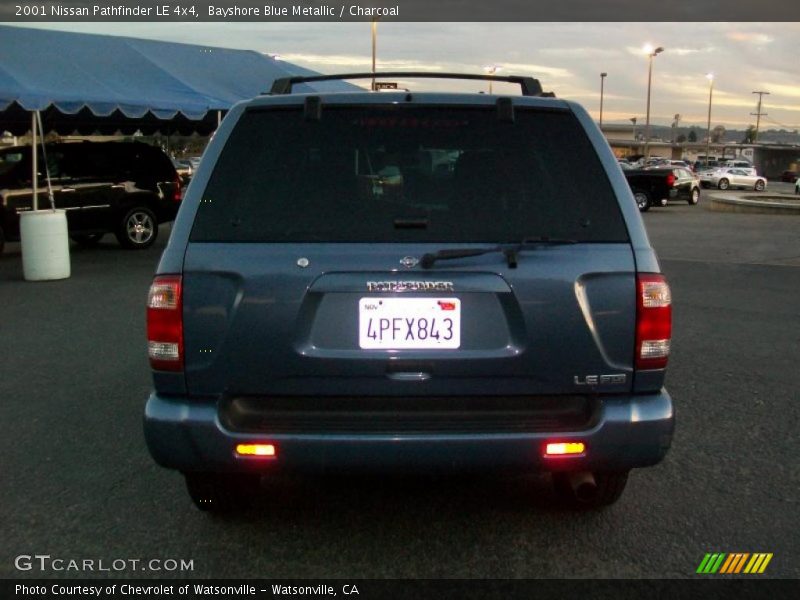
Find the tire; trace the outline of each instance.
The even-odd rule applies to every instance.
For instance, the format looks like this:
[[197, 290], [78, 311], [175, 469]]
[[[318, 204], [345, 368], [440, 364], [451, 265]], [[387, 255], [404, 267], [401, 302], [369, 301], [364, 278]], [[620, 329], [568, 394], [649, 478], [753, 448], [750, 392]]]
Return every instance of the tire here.
[[651, 205], [649, 197], [647, 193], [639, 190], [634, 190], [633, 195], [636, 202], [638, 208], [641, 212], [645, 212], [649, 209]]
[[766, 186], [766, 183], [762, 180], [757, 180], [754, 187], [755, 191], [759, 191], [759, 192], [764, 190]]
[[96, 234], [80, 234], [70, 235], [70, 239], [80, 246], [89, 248], [92, 247], [96, 247], [103, 238], [105, 234], [98, 233]]
[[628, 471], [620, 472], [599, 472], [593, 473], [596, 487], [591, 495], [576, 493], [569, 482], [569, 473], [564, 472], [554, 473], [552, 477], [555, 491], [558, 498], [563, 504], [572, 509], [584, 510], [599, 509], [615, 503], [621, 496], [626, 486], [628, 477]]
[[692, 188], [691, 193], [690, 191], [690, 196], [687, 201], [689, 205], [694, 205], [698, 204], [700, 197], [700, 192], [699, 188]]
[[116, 235], [119, 242], [124, 248], [131, 249], [144, 249], [150, 247], [155, 241], [158, 235], [158, 222], [154, 213], [148, 208], [139, 206], [131, 209], [127, 211], [119, 223]]
[[721, 190], [727, 190], [730, 186], [729, 180], [724, 178], [719, 180], [718, 184], [718, 188]]
[[195, 506], [201, 511], [216, 514], [229, 514], [247, 509], [250, 505], [253, 497], [258, 490], [259, 484], [259, 476], [250, 474], [184, 473], [187, 490]]

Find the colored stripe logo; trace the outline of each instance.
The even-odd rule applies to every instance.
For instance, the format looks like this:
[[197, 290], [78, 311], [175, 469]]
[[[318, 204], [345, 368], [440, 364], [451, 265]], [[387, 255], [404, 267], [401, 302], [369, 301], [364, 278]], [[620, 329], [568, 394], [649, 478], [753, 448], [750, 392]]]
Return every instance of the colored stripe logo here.
[[764, 573], [773, 556], [773, 553], [707, 553], [704, 557], [697, 569], [696, 573], [701, 574], [759, 574]]

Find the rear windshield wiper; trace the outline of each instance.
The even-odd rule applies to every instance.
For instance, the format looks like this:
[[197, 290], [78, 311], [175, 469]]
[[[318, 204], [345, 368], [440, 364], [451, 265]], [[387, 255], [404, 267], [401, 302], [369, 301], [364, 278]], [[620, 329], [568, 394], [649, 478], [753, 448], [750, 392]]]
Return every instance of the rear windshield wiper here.
[[485, 248], [469, 248], [440, 250], [434, 253], [426, 253], [421, 257], [420, 266], [426, 269], [430, 268], [438, 261], [479, 256], [495, 252], [500, 252], [504, 254], [510, 268], [516, 268], [518, 253], [528, 247], [533, 246], [550, 245], [575, 244], [579, 242], [573, 239], [557, 238], [546, 236], [527, 237], [519, 244], [501, 245]]

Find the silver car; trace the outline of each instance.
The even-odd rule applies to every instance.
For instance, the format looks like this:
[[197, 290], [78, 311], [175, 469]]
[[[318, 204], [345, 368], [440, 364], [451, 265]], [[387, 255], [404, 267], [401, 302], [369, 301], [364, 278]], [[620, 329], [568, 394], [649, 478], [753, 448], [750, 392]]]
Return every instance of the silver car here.
[[767, 185], [767, 180], [763, 177], [750, 173], [749, 170], [737, 168], [720, 168], [710, 172], [704, 172], [700, 174], [701, 184], [706, 187], [710, 186], [714, 186], [722, 190], [726, 190], [730, 188], [748, 188], [757, 191], [763, 191]]

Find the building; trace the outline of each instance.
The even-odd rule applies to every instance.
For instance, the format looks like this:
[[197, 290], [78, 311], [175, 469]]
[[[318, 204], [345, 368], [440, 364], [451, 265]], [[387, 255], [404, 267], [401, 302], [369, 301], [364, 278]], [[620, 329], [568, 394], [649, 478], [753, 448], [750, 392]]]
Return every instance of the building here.
[[[708, 148], [709, 156], [717, 159], [742, 158], [752, 163], [760, 174], [770, 179], [779, 178], [782, 172], [788, 170], [800, 170], [800, 145], [792, 144], [772, 144], [768, 143], [744, 144], [729, 142], [712, 143], [707, 146], [706, 141], [675, 143], [663, 141], [659, 138], [651, 137], [650, 144], [650, 156], [660, 156], [671, 159], [693, 161], [704, 158]], [[612, 150], [617, 157], [622, 158], [629, 156], [640, 155], [644, 152], [644, 127], [640, 124], [609, 124], [603, 123], [602, 130]]]

